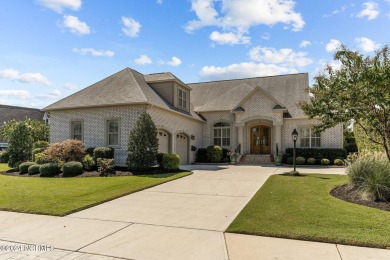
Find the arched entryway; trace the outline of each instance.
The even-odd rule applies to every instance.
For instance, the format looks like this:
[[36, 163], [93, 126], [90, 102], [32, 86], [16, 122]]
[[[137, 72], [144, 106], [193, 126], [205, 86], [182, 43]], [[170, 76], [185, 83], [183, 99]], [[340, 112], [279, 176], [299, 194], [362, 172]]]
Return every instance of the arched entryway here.
[[250, 128], [250, 153], [253, 154], [270, 154], [271, 152], [271, 145], [272, 141], [271, 134], [271, 127], [266, 125], [255, 125]]

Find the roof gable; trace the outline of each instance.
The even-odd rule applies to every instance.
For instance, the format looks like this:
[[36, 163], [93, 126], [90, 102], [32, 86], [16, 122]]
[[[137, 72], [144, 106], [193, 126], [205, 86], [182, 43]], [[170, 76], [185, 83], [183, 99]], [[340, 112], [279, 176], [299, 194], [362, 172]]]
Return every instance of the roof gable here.
[[262, 87], [256, 86], [251, 92], [247, 94], [245, 98], [241, 100], [241, 102], [236, 105], [233, 109], [233, 110], [238, 107], [242, 106], [246, 101], [249, 98], [257, 91], [258, 91], [268, 99], [272, 102], [276, 104], [277, 106], [284, 107], [278, 100], [273, 97], [268, 93], [261, 88]]

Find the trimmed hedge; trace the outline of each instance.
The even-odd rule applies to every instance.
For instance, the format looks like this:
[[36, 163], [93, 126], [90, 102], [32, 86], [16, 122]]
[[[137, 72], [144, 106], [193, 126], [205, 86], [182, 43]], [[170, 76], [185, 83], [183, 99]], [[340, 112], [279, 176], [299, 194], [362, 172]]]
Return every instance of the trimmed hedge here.
[[196, 162], [200, 163], [204, 163], [208, 162], [207, 155], [207, 148], [198, 148], [196, 155]]
[[39, 176], [44, 177], [52, 177], [60, 173], [60, 170], [61, 168], [58, 163], [45, 163], [40, 166], [40, 171], [41, 175]]
[[40, 165], [36, 164], [32, 165], [28, 168], [28, 174], [31, 175], [39, 174], [40, 172]]
[[326, 158], [322, 158], [324, 159], [321, 159], [321, 164], [324, 165], [329, 165], [330, 164], [330, 160]]
[[221, 162], [223, 154], [222, 148], [219, 146], [215, 145], [213, 146], [208, 146], [207, 149], [207, 157], [208, 161], [212, 163], [216, 163]]
[[24, 174], [28, 173], [28, 169], [31, 165], [35, 165], [37, 163], [31, 162], [23, 162], [25, 163], [21, 163], [19, 166], [19, 168], [20, 174]]
[[315, 158], [308, 158], [307, 160], [307, 164], [310, 165], [315, 165], [317, 161]]
[[97, 161], [98, 158], [107, 159], [114, 159], [114, 149], [110, 147], [96, 147], [93, 151], [93, 156], [96, 163]]
[[156, 157], [156, 159], [157, 163], [160, 168], [164, 168], [163, 167], [162, 163], [163, 157], [165, 153], [158, 153]]
[[0, 163], [8, 163], [9, 159], [9, 155], [8, 151], [3, 151], [1, 152], [0, 153]]
[[340, 166], [344, 165], [344, 164], [343, 160], [339, 159], [335, 159], [333, 164], [336, 165]]
[[303, 157], [297, 157], [296, 160], [296, 164], [299, 165], [304, 165], [306, 161], [307, 160]]
[[90, 148], [86, 148], [86, 154], [88, 154], [93, 157], [94, 155], [94, 149], [97, 147], [88, 147]]
[[80, 162], [75, 161], [71, 161], [66, 163], [63, 165], [63, 175], [66, 176], [72, 176], [81, 174], [83, 171], [83, 164]]
[[[321, 161], [322, 158], [326, 158], [333, 162], [334, 160], [338, 158], [345, 159], [347, 156], [347, 152], [345, 149], [321, 148], [296, 148], [296, 156], [299, 157], [310, 158], [314, 158], [318, 161]], [[293, 148], [287, 148], [286, 151], [287, 156], [283, 158], [293, 157]]]
[[178, 154], [163, 154], [162, 159], [162, 165], [163, 169], [170, 171], [173, 170], [179, 170], [180, 158]]

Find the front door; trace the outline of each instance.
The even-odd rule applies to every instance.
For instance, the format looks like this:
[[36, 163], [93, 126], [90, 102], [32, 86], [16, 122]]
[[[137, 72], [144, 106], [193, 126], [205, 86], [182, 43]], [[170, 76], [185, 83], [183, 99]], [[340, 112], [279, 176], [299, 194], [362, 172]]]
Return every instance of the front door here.
[[271, 127], [267, 126], [259, 125], [251, 128], [251, 153], [254, 154], [270, 154], [271, 152]]

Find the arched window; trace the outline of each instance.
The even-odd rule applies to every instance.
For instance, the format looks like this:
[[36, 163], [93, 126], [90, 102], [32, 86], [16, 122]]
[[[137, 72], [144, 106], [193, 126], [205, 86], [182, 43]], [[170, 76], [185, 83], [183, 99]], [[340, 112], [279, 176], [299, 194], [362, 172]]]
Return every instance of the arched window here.
[[229, 147], [230, 145], [230, 124], [228, 123], [219, 122], [219, 123], [214, 124], [213, 133], [214, 131], [214, 145], [217, 145], [223, 147]]

